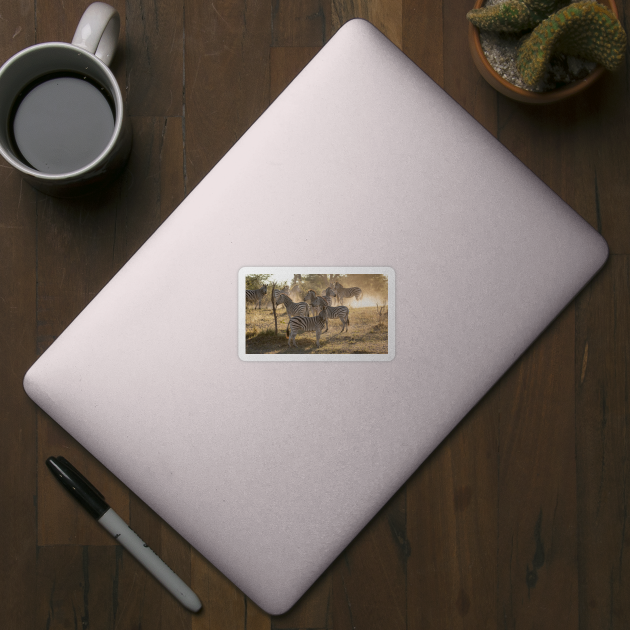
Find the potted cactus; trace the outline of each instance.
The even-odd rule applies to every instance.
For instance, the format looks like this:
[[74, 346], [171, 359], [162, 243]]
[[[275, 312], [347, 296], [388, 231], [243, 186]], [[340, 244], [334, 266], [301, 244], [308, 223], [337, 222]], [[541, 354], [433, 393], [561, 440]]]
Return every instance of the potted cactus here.
[[[605, 0], [606, 6], [592, 0], [582, 0], [569, 4], [564, 0], [477, 0], [475, 8], [468, 13], [470, 46], [474, 61], [482, 76], [498, 91], [517, 100], [542, 103], [556, 101], [581, 91], [598, 79], [604, 71], [617, 69], [624, 58], [627, 41], [626, 35], [617, 17], [617, 10], [613, 0]], [[511, 50], [511, 54], [502, 55], [498, 62], [493, 54], [493, 46], [499, 46], [499, 51]]]

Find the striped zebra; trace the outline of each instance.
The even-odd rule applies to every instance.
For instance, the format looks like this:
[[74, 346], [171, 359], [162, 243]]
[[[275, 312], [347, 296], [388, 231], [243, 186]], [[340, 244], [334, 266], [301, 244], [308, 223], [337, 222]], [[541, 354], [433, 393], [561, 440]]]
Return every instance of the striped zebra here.
[[310, 304], [311, 306], [312, 315], [315, 316], [325, 306], [331, 306], [331, 299], [323, 296], [317, 296], [314, 290], [309, 290], [306, 295], [304, 299], [305, 302]]
[[343, 298], [346, 297], [350, 298], [354, 296], [357, 301], [363, 299], [363, 292], [359, 287], [345, 288], [339, 283], [337, 281], [334, 286], [339, 301], [343, 306]]
[[287, 285], [283, 286], [285, 287], [279, 289], [277, 288], [273, 290], [273, 298], [277, 305], [278, 302], [278, 298], [281, 293], [287, 293], [288, 289]]
[[304, 302], [294, 303], [285, 293], [281, 293], [277, 300], [277, 304], [285, 304], [286, 311], [290, 318], [296, 316], [308, 315], [308, 305]]
[[293, 342], [294, 347], [298, 347], [295, 339], [296, 335], [305, 332], [310, 332], [314, 331], [316, 334], [316, 344], [319, 349], [320, 345], [320, 335], [327, 321], [326, 309], [323, 309], [316, 317], [310, 317], [298, 316], [290, 318], [287, 326], [286, 335], [287, 336], [289, 348]]
[[342, 327], [340, 332], [344, 332], [344, 330], [348, 330], [349, 324], [349, 311], [348, 307], [344, 306], [329, 306], [325, 308], [327, 317], [326, 328], [326, 333], [328, 330], [328, 320], [338, 318], [342, 322]]
[[338, 301], [337, 294], [334, 289], [330, 286], [326, 288], [325, 297], [329, 298], [331, 300], [330, 304], [332, 305], [336, 303]]
[[254, 290], [246, 290], [246, 303], [258, 303], [258, 308], [261, 309], [261, 302], [263, 298], [267, 293], [267, 286], [263, 285], [261, 288]]

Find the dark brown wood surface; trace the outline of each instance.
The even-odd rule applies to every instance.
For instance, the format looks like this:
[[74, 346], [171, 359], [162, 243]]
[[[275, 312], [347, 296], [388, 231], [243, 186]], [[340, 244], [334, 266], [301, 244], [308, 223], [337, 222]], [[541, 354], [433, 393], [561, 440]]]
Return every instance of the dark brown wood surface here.
[[[33, 190], [2, 160], [0, 170], [0, 627], [12, 630], [127, 629], [199, 630], [348, 629], [418, 630], [442, 628], [630, 629], [630, 308], [630, 70], [626, 61], [618, 73], [606, 76], [591, 91], [564, 103], [539, 107], [515, 103], [495, 93], [476, 72], [467, 49], [465, 12], [473, 5], [469, 0], [213, 0], [114, 0], [122, 19], [121, 44], [112, 67], [126, 97], [134, 134], [133, 152], [125, 172], [106, 192], [72, 201], [55, 200]], [[608, 240], [611, 256], [603, 270], [498, 383], [295, 606], [284, 616], [268, 617], [29, 400], [21, 387], [24, 373], [342, 25], [355, 16], [372, 22]], [[205, 606], [200, 614], [190, 615], [57, 487], [43, 464], [50, 454], [65, 454], [103, 490], [113, 507], [197, 591]], [[0, 64], [29, 44], [70, 40], [87, 2], [42, 0], [0, 0]], [[625, 25], [630, 0], [619, 2], [620, 19]]]

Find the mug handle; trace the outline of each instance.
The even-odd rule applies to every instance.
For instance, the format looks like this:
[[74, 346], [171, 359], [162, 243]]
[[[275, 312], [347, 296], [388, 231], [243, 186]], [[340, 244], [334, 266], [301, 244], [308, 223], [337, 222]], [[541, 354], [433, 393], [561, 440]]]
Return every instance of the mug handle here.
[[71, 43], [93, 54], [109, 66], [113, 58], [116, 49], [120, 28], [120, 17], [116, 9], [103, 2], [95, 2], [87, 7], [80, 20]]

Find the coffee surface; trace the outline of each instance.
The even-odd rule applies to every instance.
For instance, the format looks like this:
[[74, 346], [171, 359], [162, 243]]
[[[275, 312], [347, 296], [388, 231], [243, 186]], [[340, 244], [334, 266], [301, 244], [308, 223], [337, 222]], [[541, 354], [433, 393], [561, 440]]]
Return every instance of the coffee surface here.
[[22, 158], [36, 170], [52, 174], [69, 173], [80, 169], [95, 160], [104, 150], [112, 137], [114, 129], [114, 115], [104, 89], [78, 76], [58, 76], [38, 82], [32, 87], [27, 87], [15, 110], [12, 128], [14, 140]]

